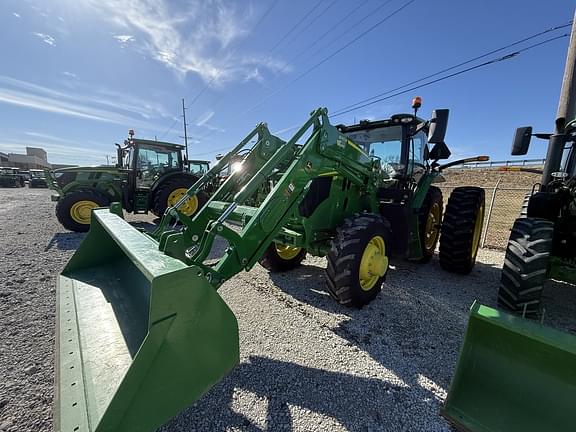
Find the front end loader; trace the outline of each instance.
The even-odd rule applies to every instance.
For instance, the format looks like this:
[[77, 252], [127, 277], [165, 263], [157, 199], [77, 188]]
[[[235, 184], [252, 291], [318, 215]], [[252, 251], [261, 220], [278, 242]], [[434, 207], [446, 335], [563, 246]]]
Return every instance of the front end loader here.
[[[343, 305], [360, 307], [375, 298], [380, 290], [392, 255], [426, 262], [431, 257], [439, 235], [442, 210], [441, 195], [430, 185], [441, 177], [439, 160], [450, 154], [443, 141], [448, 111], [439, 109], [429, 122], [404, 113], [383, 121], [336, 127], [330, 124], [326, 109], [317, 109], [289, 141], [285, 141], [271, 134], [265, 124], [259, 124], [231, 152], [224, 156], [171, 207], [166, 210], [156, 230], [148, 235], [123, 221], [121, 204], [93, 210], [89, 233], [58, 279], [56, 431], [151, 431], [184, 409], [220, 380], [240, 361], [237, 319], [218, 294], [218, 288], [237, 273], [259, 263], [272, 271], [287, 270], [299, 264], [307, 253], [329, 258], [326, 274], [328, 292]], [[448, 233], [442, 232], [440, 259], [445, 267], [462, 274], [470, 270], [475, 260], [482, 223], [483, 197], [476, 189], [458, 191], [447, 203]], [[191, 217], [181, 210], [188, 200], [209, 184], [221, 181], [220, 173], [232, 164], [236, 164], [203, 208]], [[215, 259], [218, 243], [228, 245]], [[245, 147], [254, 140], [255, 144], [247, 151]], [[429, 152], [428, 142], [435, 144]]]

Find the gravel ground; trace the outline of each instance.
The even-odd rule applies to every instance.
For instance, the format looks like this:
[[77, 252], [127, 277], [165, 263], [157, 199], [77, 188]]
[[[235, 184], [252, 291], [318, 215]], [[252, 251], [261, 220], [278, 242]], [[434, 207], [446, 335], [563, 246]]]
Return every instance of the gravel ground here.
[[[363, 310], [349, 310], [336, 305], [323, 290], [324, 259], [308, 258], [300, 269], [284, 274], [269, 274], [257, 265], [250, 273], [241, 273], [221, 288], [220, 293], [236, 314], [240, 327], [241, 363], [231, 374], [204, 397], [166, 425], [161, 431], [278, 431], [448, 431], [450, 426], [437, 414], [449, 385], [466, 325], [468, 309], [474, 299], [489, 305], [494, 304], [503, 253], [483, 249], [474, 272], [465, 278], [441, 271], [436, 259], [424, 266], [396, 261], [381, 294]], [[66, 232], [56, 221], [49, 190], [0, 189], [0, 431], [51, 431], [54, 369], [55, 281], [58, 273], [78, 246], [84, 235]], [[547, 324], [576, 333], [576, 301], [566, 285], [551, 282], [546, 290]]]

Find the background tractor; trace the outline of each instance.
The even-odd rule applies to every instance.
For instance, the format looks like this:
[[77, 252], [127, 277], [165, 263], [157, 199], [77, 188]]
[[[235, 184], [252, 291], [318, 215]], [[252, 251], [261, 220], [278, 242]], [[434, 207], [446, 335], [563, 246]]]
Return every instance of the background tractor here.
[[46, 174], [44, 170], [36, 169], [30, 169], [29, 172], [30, 177], [28, 185], [29, 185], [29, 188], [47, 188], [48, 184], [46, 178]]
[[[249, 270], [258, 263], [273, 271], [289, 270], [300, 264], [306, 253], [327, 257], [326, 281], [328, 292], [342, 305], [360, 307], [373, 300], [382, 287], [391, 255], [425, 262], [431, 259], [440, 234], [440, 263], [445, 269], [467, 274], [474, 266], [483, 219], [484, 195], [480, 188], [457, 188], [449, 198], [442, 224], [442, 194], [432, 183], [441, 179], [440, 171], [449, 165], [488, 158], [482, 157], [440, 165], [438, 161], [451, 155], [444, 141], [449, 110], [437, 110], [429, 122], [417, 117], [416, 113], [395, 115], [388, 119], [348, 126], [331, 126], [326, 108], [317, 109], [288, 142], [271, 134], [265, 124], [260, 124], [230, 152], [224, 156], [167, 211], [154, 232], [145, 234], [123, 221], [121, 205], [93, 210], [90, 231], [58, 279], [56, 430], [117, 431], [152, 431], [194, 401], [225, 376], [239, 361], [238, 325], [235, 317], [216, 290], [241, 270]], [[192, 216], [186, 215], [187, 200], [196, 196], [205, 186], [221, 180], [221, 173], [233, 163], [238, 163], [204, 206]], [[256, 142], [249, 150], [244, 149], [254, 138]], [[415, 99], [415, 111], [421, 103]]]
[[[554, 134], [535, 134], [539, 138], [549, 139], [548, 150], [540, 184], [535, 186], [511, 232], [506, 252], [498, 295], [498, 306], [512, 313], [473, 303], [466, 332], [458, 363], [441, 413], [460, 429], [473, 432], [506, 432], [575, 431], [576, 413], [573, 406], [576, 399], [576, 335], [551, 328], [528, 318], [539, 315], [543, 284], [547, 277], [576, 284], [576, 18], [575, 14], [572, 29]], [[530, 127], [517, 128], [512, 149], [512, 155], [525, 155], [533, 132]]]
[[24, 187], [25, 183], [24, 177], [20, 174], [18, 168], [10, 167], [0, 167], [0, 187]]
[[[157, 216], [162, 216], [167, 207], [172, 206], [184, 196], [187, 189], [199, 179], [209, 168], [209, 161], [191, 161], [190, 167], [194, 170], [188, 171], [182, 153], [184, 146], [171, 143], [139, 139], [134, 138], [132, 129], [129, 138], [124, 142], [124, 146], [117, 145], [117, 163], [115, 167], [76, 167], [59, 169], [48, 174], [48, 183], [50, 188], [58, 193], [51, 198], [57, 202], [56, 215], [60, 223], [69, 230], [81, 232], [89, 231], [91, 209], [109, 206], [111, 202], [120, 202], [124, 210], [138, 214], [145, 214], [150, 211]], [[188, 199], [181, 210], [188, 215], [192, 215], [206, 202], [208, 190], [202, 190], [195, 196]]]

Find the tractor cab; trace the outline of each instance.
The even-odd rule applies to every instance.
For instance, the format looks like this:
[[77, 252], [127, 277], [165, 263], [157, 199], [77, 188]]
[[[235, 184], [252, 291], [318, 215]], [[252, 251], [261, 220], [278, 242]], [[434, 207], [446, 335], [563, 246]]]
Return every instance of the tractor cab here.
[[415, 125], [423, 123], [424, 120], [409, 114], [398, 114], [389, 119], [376, 121], [363, 120], [359, 124], [350, 126], [338, 125], [339, 130], [352, 140], [365, 152], [372, 158], [380, 161], [383, 174], [385, 178], [393, 179], [412, 178], [419, 179], [425, 171], [425, 159], [428, 142], [425, 130], [415, 130]]

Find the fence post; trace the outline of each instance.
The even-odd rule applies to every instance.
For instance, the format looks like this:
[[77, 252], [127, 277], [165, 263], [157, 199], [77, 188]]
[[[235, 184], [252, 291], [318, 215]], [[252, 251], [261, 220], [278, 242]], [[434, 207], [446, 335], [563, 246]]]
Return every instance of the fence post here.
[[493, 191], [488, 211], [487, 219], [484, 228], [483, 236], [482, 237], [481, 248], [484, 248], [487, 234], [491, 218], [493, 207], [495, 200], [496, 193], [499, 185], [502, 179], [502, 177], [500, 177], [497, 182], [493, 189]]

